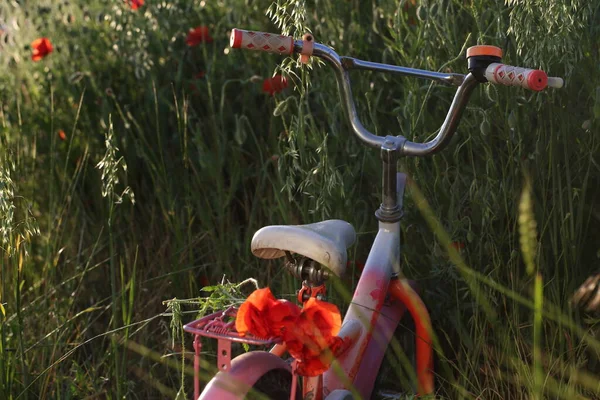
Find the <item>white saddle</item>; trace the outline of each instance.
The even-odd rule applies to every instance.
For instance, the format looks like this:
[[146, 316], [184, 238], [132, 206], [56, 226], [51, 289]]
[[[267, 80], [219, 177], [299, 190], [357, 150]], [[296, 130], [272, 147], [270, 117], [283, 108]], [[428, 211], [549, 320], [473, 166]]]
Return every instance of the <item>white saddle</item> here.
[[259, 258], [268, 259], [273, 259], [285, 256], [285, 251], [296, 253], [316, 261], [327, 268], [337, 276], [343, 276], [347, 262], [347, 249], [355, 240], [356, 236], [354, 228], [348, 222], [341, 220], [328, 220], [321, 222], [304, 225], [289, 226], [281, 225], [263, 227], [254, 234], [251, 244], [252, 253]]

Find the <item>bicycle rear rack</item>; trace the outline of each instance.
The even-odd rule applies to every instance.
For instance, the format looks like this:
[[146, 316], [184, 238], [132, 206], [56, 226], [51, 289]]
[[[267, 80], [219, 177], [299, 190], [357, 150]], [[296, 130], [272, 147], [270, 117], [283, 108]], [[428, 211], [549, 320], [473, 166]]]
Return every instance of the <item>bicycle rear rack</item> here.
[[228, 371], [231, 366], [231, 342], [260, 346], [268, 346], [281, 343], [281, 338], [261, 338], [248, 334], [242, 336], [235, 330], [235, 319], [239, 308], [232, 306], [224, 310], [214, 313], [184, 325], [183, 330], [194, 335], [194, 340], [193, 345], [195, 353], [194, 360], [194, 398], [197, 399], [200, 393], [200, 371], [201, 337], [206, 337], [218, 340], [217, 364], [219, 371]]

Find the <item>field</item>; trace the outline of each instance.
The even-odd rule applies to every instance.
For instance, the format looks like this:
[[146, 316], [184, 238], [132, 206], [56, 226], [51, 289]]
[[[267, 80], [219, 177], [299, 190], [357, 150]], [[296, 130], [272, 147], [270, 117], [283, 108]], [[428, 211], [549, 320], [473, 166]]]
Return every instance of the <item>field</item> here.
[[[570, 305], [571, 294], [600, 266], [600, 73], [600, 3], [596, 0], [404, 0], [398, 1], [198, 0], [9, 0], [0, 5], [0, 399], [191, 398], [191, 337], [181, 334], [181, 325], [207, 309], [242, 302], [249, 288], [237, 284], [253, 277], [260, 287], [269, 286], [278, 297], [292, 299], [300, 284], [277, 263], [259, 260], [249, 252], [253, 232], [268, 224], [305, 224], [331, 218], [348, 220], [356, 228], [358, 241], [349, 251], [349, 275], [332, 287], [331, 300], [344, 309], [378, 227], [374, 214], [381, 198], [379, 152], [362, 146], [348, 130], [332, 70], [321, 64], [300, 65], [294, 58], [228, 48], [231, 28], [286, 33], [298, 38], [308, 31], [341, 54], [368, 60], [437, 71], [467, 72], [466, 47], [487, 43], [504, 48], [503, 63], [543, 69], [566, 80], [565, 88], [540, 92], [482, 84], [474, 93], [450, 147], [431, 158], [402, 158], [398, 167], [412, 178], [403, 221], [402, 265], [405, 276], [418, 281], [434, 325], [436, 337], [436, 399], [600, 399], [600, 345], [598, 316]], [[426, 81], [382, 74], [352, 72], [352, 82], [360, 118], [368, 129], [380, 135], [402, 135], [418, 143], [432, 138], [446, 115], [455, 89]], [[411, 372], [399, 345], [394, 346], [380, 371], [378, 398], [410, 398]], [[410, 342], [410, 328], [397, 331], [397, 344]], [[213, 363], [215, 350], [209, 346], [203, 358]]]

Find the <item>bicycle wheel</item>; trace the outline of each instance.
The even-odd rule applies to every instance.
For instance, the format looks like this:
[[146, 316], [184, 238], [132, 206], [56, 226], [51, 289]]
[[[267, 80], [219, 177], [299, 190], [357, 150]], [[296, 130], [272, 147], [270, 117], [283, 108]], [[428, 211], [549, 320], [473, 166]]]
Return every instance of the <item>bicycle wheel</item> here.
[[[288, 371], [284, 369], [275, 369], [266, 373], [253, 385], [251, 390], [246, 397], [246, 400], [289, 400], [292, 386], [292, 374]], [[302, 400], [301, 385], [298, 383], [295, 400]]]
[[[416, 392], [417, 388], [412, 381], [407, 370], [412, 366], [413, 372], [416, 371], [415, 327], [414, 322], [407, 312], [401, 320], [397, 327], [391, 340], [396, 346], [389, 345], [378, 371], [377, 376], [370, 400], [379, 400], [393, 398], [400, 398]], [[394, 349], [398, 348], [403, 352], [401, 361]]]

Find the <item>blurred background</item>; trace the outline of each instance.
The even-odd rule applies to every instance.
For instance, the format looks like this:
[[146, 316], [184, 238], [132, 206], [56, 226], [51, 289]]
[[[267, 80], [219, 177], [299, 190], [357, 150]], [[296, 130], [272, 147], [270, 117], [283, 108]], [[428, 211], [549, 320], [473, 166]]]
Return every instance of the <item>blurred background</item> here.
[[[482, 84], [474, 93], [450, 147], [432, 158], [401, 160], [400, 167], [412, 177], [415, 189], [405, 199], [402, 263], [405, 276], [418, 280], [437, 334], [436, 377], [439, 398], [600, 398], [598, 318], [569, 306], [570, 294], [599, 267], [599, 246], [600, 2], [583, 0], [403, 0], [399, 1], [319, 0], [193, 0], [10, 0], [0, 3], [0, 398], [190, 398], [193, 388], [182, 364], [190, 366], [191, 338], [181, 334], [181, 325], [209, 308], [244, 300], [238, 282], [252, 277], [282, 298], [291, 299], [300, 285], [275, 262], [260, 261], [250, 254], [250, 238], [259, 227], [274, 224], [304, 224], [335, 217], [351, 222], [359, 235], [356, 245], [350, 249], [348, 276], [331, 290], [331, 298], [343, 311], [378, 227], [374, 215], [381, 194], [379, 152], [364, 148], [350, 133], [341, 108], [332, 70], [315, 63], [307, 67], [280, 56], [229, 49], [229, 32], [233, 27], [301, 36], [307, 31], [342, 55], [423, 69], [466, 73], [465, 48], [481, 43], [503, 47], [505, 63], [543, 69], [566, 80], [565, 88], [539, 93]], [[430, 140], [444, 119], [455, 90], [416, 79], [356, 72], [351, 75], [361, 118], [368, 129], [380, 135], [403, 135], [413, 141]], [[410, 377], [397, 345], [380, 370], [377, 398], [410, 398]], [[397, 333], [398, 344], [411, 342], [409, 325]], [[210, 345], [203, 359], [213, 361]]]

